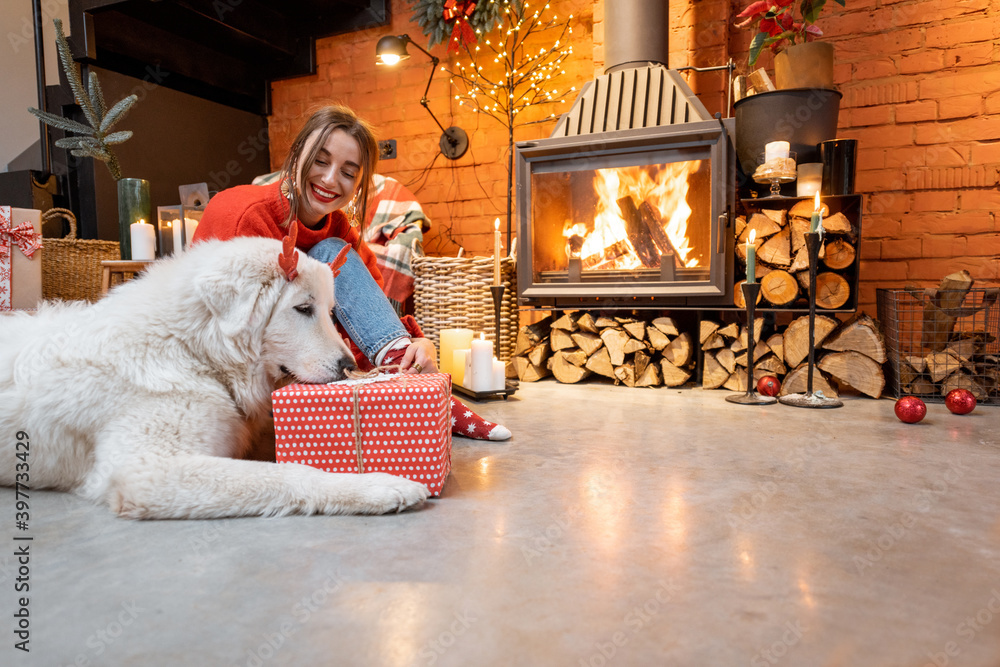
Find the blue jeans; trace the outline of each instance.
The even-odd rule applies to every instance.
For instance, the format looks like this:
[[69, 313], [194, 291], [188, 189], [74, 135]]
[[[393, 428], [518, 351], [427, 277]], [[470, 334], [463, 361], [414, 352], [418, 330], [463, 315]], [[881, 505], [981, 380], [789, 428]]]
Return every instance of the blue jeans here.
[[[337, 322], [342, 325], [351, 339], [372, 363], [380, 350], [393, 341], [408, 335], [395, 311], [357, 252], [351, 249], [335, 281], [335, 306], [334, 311]], [[329, 238], [317, 243], [307, 255], [324, 263], [332, 262], [347, 243], [339, 238]]]

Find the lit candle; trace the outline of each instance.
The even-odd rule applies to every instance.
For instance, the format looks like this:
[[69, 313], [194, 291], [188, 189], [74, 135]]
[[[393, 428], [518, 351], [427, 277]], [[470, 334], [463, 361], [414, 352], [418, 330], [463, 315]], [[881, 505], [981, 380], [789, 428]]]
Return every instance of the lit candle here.
[[131, 251], [133, 260], [151, 260], [155, 259], [155, 230], [153, 225], [146, 223], [143, 218], [130, 226]]
[[463, 386], [474, 391], [488, 391], [492, 388], [493, 376], [493, 366], [492, 361], [494, 357], [492, 341], [485, 340], [484, 334], [480, 333], [480, 339], [471, 341], [471, 350], [466, 367], [466, 373]]
[[500, 233], [499, 229], [500, 223], [500, 219], [496, 218], [495, 222], [494, 241], [494, 285], [499, 286], [500, 284], [500, 250], [501, 246], [500, 241]]
[[789, 153], [790, 145], [788, 141], [776, 141], [765, 144], [765, 162], [769, 162], [773, 159], [780, 158], [789, 158]]
[[812, 196], [821, 190], [822, 172], [823, 167], [822, 163], [803, 163], [798, 165], [797, 170], [796, 195], [799, 197], [805, 197]]
[[453, 384], [460, 386], [464, 386], [466, 365], [470, 351], [469, 349], [458, 349], [453, 351], [452, 366], [451, 372]]
[[754, 243], [756, 235], [756, 231], [754, 228], [750, 233], [746, 243], [746, 248], [747, 278], [746, 282], [749, 284], [755, 283], [755, 261], [756, 251]]
[[[445, 329], [440, 331], [439, 335], [440, 341], [440, 360], [439, 369], [443, 373], [455, 374], [454, 367], [454, 350], [467, 350], [471, 348], [471, 344], [473, 337], [473, 331], [469, 329]], [[461, 367], [464, 369], [464, 359]]]
[[814, 210], [811, 218], [810, 233], [818, 233], [822, 234], [822, 215], [819, 192], [817, 191], [814, 198]]
[[506, 366], [504, 362], [493, 357], [493, 372], [492, 389], [496, 391], [501, 391], [505, 389], [506, 385]]

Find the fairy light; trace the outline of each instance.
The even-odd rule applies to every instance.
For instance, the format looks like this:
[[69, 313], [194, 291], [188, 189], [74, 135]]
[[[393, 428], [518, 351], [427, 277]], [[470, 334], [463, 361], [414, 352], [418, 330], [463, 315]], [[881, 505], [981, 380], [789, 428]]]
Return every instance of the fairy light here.
[[[501, 1], [500, 21], [493, 33], [472, 45], [460, 44], [469, 59], [468, 65], [457, 63], [457, 71], [450, 71], [452, 84], [460, 91], [454, 96], [459, 104], [485, 114], [511, 128], [515, 125], [515, 117], [527, 108], [550, 103], [565, 103], [568, 96], [575, 93], [575, 87], [559, 89], [551, 85], [557, 76], [565, 74], [563, 62], [573, 54], [567, 39], [571, 33], [572, 14], [564, 22], [555, 16], [545, 18], [550, 4], [516, 3], [499, 0], [490, 0], [490, 5]], [[485, 57], [492, 60], [492, 65], [487, 69]], [[543, 45], [547, 38], [551, 46]]]

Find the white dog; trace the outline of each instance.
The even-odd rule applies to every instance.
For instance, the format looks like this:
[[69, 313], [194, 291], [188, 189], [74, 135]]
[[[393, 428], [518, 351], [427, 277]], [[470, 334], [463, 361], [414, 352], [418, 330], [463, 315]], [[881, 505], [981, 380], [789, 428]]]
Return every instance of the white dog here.
[[[119, 287], [96, 304], [46, 304], [37, 313], [0, 316], [0, 484], [74, 491], [87, 498], [106, 502], [122, 517], [151, 519], [295, 514], [383, 513], [405, 509], [425, 500], [429, 492], [422, 484], [386, 474], [331, 474], [301, 465], [238, 460], [248, 455], [254, 439], [270, 422], [270, 394], [276, 383], [289, 377], [308, 384], [341, 380], [354, 359], [333, 324], [334, 286], [332, 268], [299, 252], [297, 270], [278, 265], [282, 243], [273, 239], [241, 238], [201, 243], [177, 258], [157, 262], [142, 276]], [[16, 458], [17, 435], [28, 443], [29, 455]]]

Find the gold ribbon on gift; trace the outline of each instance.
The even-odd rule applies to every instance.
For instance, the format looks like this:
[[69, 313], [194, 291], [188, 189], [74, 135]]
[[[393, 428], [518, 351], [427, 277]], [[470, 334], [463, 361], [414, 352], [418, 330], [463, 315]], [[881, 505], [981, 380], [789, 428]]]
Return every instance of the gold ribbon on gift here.
[[[363, 450], [363, 434], [361, 426], [360, 391], [362, 384], [356, 384], [352, 386], [353, 433], [358, 473], [365, 474], [365, 466]], [[381, 372], [391, 369], [398, 369], [398, 365], [376, 367], [368, 371], [351, 370], [346, 372], [347, 377], [352, 380], [374, 379], [379, 376]], [[408, 382], [406, 374], [402, 374], [404, 392]]]

